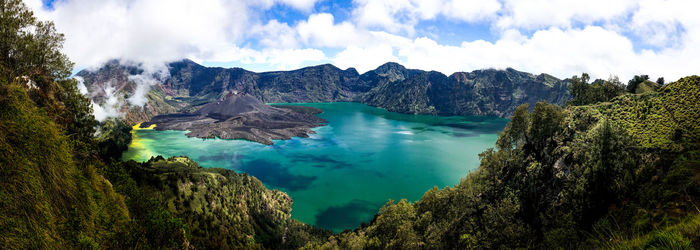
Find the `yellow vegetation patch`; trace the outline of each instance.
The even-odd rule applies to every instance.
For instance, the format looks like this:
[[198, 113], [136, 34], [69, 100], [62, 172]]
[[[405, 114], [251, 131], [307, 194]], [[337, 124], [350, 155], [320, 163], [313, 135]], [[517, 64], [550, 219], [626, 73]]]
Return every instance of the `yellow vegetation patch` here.
[[139, 123], [137, 124], [133, 126], [132, 125], [132, 130], [150, 130], [155, 128], [156, 126], [156, 124], [153, 124], [148, 127], [144, 128], [141, 128], [141, 124], [143, 123]]
[[155, 124], [150, 126], [147, 128], [139, 128], [140, 123], [133, 126], [131, 131], [132, 139], [128, 148], [138, 150], [136, 151], [140, 153], [136, 159], [146, 159], [156, 155], [149, 148], [149, 139], [145, 139], [138, 136], [138, 134], [134, 131], [139, 130], [152, 130], [155, 126]]

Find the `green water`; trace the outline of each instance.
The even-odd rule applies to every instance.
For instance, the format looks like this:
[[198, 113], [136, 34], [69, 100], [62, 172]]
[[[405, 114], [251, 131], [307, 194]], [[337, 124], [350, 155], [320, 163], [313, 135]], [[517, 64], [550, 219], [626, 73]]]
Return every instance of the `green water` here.
[[256, 177], [269, 187], [285, 191], [294, 199], [292, 217], [303, 222], [338, 231], [359, 226], [361, 222], [368, 222], [381, 206], [390, 199], [397, 200], [404, 198], [413, 201], [420, 199], [424, 192], [435, 186], [441, 188], [454, 185], [471, 170], [479, 165], [478, 154], [495, 144], [498, 132], [506, 125], [507, 119], [483, 117], [441, 117], [398, 114], [356, 103], [316, 103], [312, 104], [297, 104], [319, 108], [325, 111], [320, 116], [329, 121], [328, 125], [314, 129], [316, 133], [309, 138], [294, 138], [290, 140], [278, 141], [269, 146], [241, 140], [203, 139], [186, 137], [184, 131], [168, 131], [140, 130], [134, 131], [134, 141], [123, 157], [143, 161], [155, 155], [171, 156], [186, 155], [205, 167], [220, 167], [248, 173]]

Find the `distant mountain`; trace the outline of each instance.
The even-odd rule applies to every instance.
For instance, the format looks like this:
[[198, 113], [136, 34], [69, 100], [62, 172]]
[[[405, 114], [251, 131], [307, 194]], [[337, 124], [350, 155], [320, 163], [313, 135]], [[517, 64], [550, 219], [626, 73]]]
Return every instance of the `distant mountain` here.
[[[308, 67], [295, 70], [257, 73], [238, 68], [205, 67], [187, 59], [168, 64], [168, 77], [150, 88], [146, 97], [148, 101], [144, 108], [122, 107], [127, 120], [132, 123], [145, 121], [156, 115], [178, 112], [190, 112], [207, 103], [222, 99], [227, 94], [235, 91], [247, 93], [267, 103], [306, 102], [359, 102], [401, 113], [447, 115], [488, 115], [506, 117], [520, 104], [529, 103], [533, 106], [538, 100], [562, 105], [570, 98], [565, 82], [547, 74], [534, 75], [512, 69], [502, 70], [479, 70], [471, 72], [460, 72], [447, 76], [438, 72], [408, 69], [397, 63], [387, 63], [361, 75], [353, 68], [342, 70], [330, 64]], [[111, 87], [120, 100], [125, 100], [132, 96], [138, 87], [131, 76], [144, 73], [139, 67], [122, 65], [117, 61], [111, 61], [99, 69], [82, 71], [76, 74], [84, 79], [94, 101], [99, 104], [106, 102], [107, 89]]]
[[407, 72], [403, 75], [405, 79], [398, 78], [394, 81], [383, 81], [367, 93], [363, 95], [362, 102], [374, 106], [382, 107], [395, 112], [420, 114], [455, 115], [492, 115], [505, 117], [510, 116], [517, 106], [524, 103], [534, 104], [539, 101], [545, 101], [562, 105], [569, 99], [566, 83], [554, 77], [544, 74], [536, 76], [509, 68], [505, 70], [479, 70], [468, 73], [464, 72], [455, 73], [448, 77], [438, 72]]

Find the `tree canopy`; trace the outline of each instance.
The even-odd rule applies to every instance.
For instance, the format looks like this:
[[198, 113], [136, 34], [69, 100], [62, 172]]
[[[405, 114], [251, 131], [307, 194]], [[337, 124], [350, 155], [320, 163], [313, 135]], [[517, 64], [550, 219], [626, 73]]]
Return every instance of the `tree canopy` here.
[[37, 82], [44, 78], [50, 81], [67, 78], [70, 74], [73, 65], [65, 54], [60, 51], [64, 41], [64, 36], [56, 31], [53, 21], [39, 21], [33, 16], [33, 12], [26, 7], [21, 0], [3, 0], [0, 4], [0, 64], [6, 77], [11, 78], [21, 76], [26, 76]]
[[581, 77], [573, 76], [569, 79], [569, 89], [573, 99], [569, 101], [569, 104], [574, 105], [584, 105], [601, 102], [607, 102], [624, 93], [625, 89], [618, 77], [611, 77], [607, 80], [598, 79], [589, 84], [590, 76], [584, 72]]

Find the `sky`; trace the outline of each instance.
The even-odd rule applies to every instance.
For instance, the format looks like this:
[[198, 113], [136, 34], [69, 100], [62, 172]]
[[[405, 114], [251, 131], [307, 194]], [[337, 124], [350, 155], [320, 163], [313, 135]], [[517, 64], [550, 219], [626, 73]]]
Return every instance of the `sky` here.
[[76, 64], [76, 69], [94, 68], [112, 59], [156, 65], [187, 58], [207, 66], [240, 67], [254, 71], [288, 70], [308, 66], [329, 63], [343, 69], [353, 67], [362, 73], [388, 62], [398, 62], [409, 68], [439, 71], [447, 75], [456, 72], [490, 68], [503, 69], [509, 67], [535, 74], [547, 73], [563, 79], [586, 72], [597, 78], [607, 78], [614, 75], [626, 80], [637, 74], [647, 74], [653, 79], [664, 76], [668, 82], [684, 76], [700, 73], [700, 1], [694, 0], [466, 0], [347, 0], [339, 1], [315, 0], [24, 0], [41, 20], [51, 20], [66, 37], [64, 51]]

